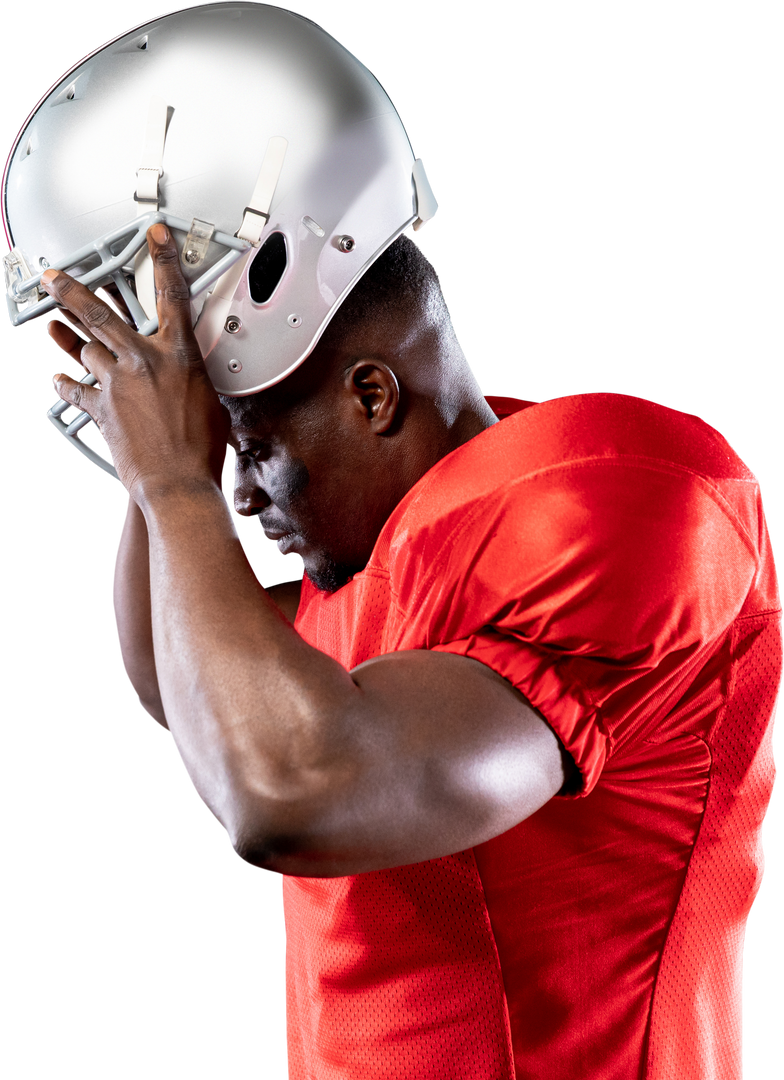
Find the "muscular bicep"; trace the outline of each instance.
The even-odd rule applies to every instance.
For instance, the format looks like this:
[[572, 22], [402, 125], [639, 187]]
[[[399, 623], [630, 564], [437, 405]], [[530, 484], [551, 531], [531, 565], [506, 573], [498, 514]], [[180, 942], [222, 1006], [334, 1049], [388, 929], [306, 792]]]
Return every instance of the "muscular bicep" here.
[[282, 808], [282, 817], [262, 850], [240, 850], [245, 858], [281, 872], [306, 876], [337, 876], [417, 862], [466, 849], [502, 833], [535, 812], [565, 785], [570, 761], [552, 730], [511, 684], [484, 665], [472, 659], [441, 652], [413, 651], [386, 655], [367, 662], [351, 672], [356, 690], [347, 721], [340, 725], [341, 736], [319, 768], [314, 769], [312, 791]]

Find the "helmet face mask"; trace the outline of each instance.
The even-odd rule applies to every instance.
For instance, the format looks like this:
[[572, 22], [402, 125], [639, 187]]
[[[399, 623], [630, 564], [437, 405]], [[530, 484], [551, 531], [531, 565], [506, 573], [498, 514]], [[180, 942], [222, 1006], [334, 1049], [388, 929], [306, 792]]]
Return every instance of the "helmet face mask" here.
[[93, 289], [114, 281], [142, 334], [157, 327], [144, 233], [155, 220], [164, 220], [181, 248], [183, 272], [191, 288], [195, 329], [211, 380], [220, 393], [230, 396], [252, 394], [284, 378], [309, 355], [343, 298], [375, 258], [407, 228], [433, 215], [436, 205], [392, 102], [369, 71], [316, 24], [282, 9], [254, 3], [226, 3], [186, 9], [139, 27], [100, 49], [67, 73], [39, 104], [20, 133], [9, 158], [3, 182], [3, 218], [12, 254], [5, 259], [7, 300], [12, 321], [18, 325], [55, 306], [36, 286], [46, 266], [68, 271]]

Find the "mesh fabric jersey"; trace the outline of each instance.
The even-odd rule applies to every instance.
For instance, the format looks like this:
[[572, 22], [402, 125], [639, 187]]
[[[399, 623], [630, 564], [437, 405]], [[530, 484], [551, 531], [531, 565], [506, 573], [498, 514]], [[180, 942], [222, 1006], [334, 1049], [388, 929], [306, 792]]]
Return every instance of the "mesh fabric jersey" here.
[[321, 594], [306, 579], [296, 625], [303, 638], [351, 668], [380, 653], [429, 648], [473, 657], [512, 682], [550, 724], [579, 767], [580, 789], [551, 801], [519, 826], [474, 849], [410, 866], [334, 879], [284, 878], [288, 952], [289, 1071], [295, 1080], [508, 1079], [735, 1080], [740, 1076], [740, 965], [744, 923], [760, 877], [759, 831], [774, 775], [768, 738], [781, 661], [779, 600], [757, 483], [723, 439], [700, 420], [634, 398], [588, 394], [527, 407], [499, 400], [507, 417], [439, 462], [407, 495], [386, 523], [367, 568], [334, 595]]

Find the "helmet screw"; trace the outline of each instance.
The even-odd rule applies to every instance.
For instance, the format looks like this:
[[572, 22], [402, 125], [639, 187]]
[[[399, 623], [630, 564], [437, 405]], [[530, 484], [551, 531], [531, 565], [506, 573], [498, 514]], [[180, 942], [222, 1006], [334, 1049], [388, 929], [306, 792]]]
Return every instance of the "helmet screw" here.
[[303, 319], [297, 314], [292, 314], [288, 316], [287, 322], [289, 326], [295, 328], [301, 325]]
[[185, 251], [183, 257], [185, 262], [192, 265], [199, 262], [199, 253], [193, 249], [189, 249]]
[[349, 253], [355, 248], [355, 242], [354, 238], [348, 235], [342, 235], [338, 241], [338, 247], [341, 252]]
[[232, 359], [228, 364], [228, 369], [233, 373], [237, 373], [242, 370], [242, 365], [237, 359]]
[[242, 329], [242, 321], [236, 315], [230, 315], [225, 322], [225, 331], [231, 334], [236, 334]]
[[45, 270], [49, 268], [49, 263], [45, 257], [39, 257], [39, 264], [42, 270]]

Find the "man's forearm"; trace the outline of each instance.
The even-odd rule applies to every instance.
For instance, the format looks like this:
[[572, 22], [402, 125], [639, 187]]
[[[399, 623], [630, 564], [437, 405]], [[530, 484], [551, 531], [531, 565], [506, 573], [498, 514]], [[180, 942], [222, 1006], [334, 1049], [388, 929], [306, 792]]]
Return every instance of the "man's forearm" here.
[[142, 501], [149, 534], [152, 629], [161, 696], [168, 722], [196, 788], [236, 841], [249, 805], [277, 804], [286, 785], [318, 787], [320, 769], [330, 770], [335, 763], [324, 761], [323, 716], [341, 716], [345, 699], [358, 691], [348, 672], [334, 660], [305, 643], [258, 582], [244, 554], [220, 489], [206, 481], [201, 491], [174, 489], [165, 496]]
[[154, 655], [151, 619], [149, 554], [147, 527], [142, 513], [134, 501], [130, 500], [117, 558], [114, 587], [114, 599], [116, 618], [122, 654], [126, 671], [145, 709], [163, 726], [167, 726], [159, 689]]

